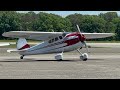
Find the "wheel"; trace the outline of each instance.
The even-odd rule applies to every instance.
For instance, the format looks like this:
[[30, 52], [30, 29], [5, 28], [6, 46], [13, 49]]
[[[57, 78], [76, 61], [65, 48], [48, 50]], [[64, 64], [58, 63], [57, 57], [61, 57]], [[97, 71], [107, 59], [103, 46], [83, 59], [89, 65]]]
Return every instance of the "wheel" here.
[[82, 49], [82, 48], [83, 47], [79, 48]]
[[81, 55], [80, 58], [81, 60], [86, 61], [88, 60], [88, 55], [89, 54], [85, 53]]
[[63, 60], [63, 55], [61, 54], [57, 54], [55, 57], [55, 59], [60, 61]]
[[59, 59], [59, 61], [62, 61], [64, 59]]
[[87, 61], [87, 58], [86, 58], [84, 59], [83, 60], [83, 61]]
[[23, 56], [21, 56], [20, 59], [23, 59]]
[[22, 59], [24, 58], [24, 55], [23, 55], [19, 58]]

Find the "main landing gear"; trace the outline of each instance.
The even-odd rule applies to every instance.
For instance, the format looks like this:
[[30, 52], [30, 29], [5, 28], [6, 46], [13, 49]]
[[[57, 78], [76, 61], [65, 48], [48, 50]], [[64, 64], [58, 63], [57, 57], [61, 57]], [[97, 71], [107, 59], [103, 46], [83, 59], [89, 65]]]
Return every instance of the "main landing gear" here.
[[81, 60], [86, 61], [88, 60], [88, 55], [89, 54], [85, 53], [81, 55], [80, 58]]
[[19, 58], [22, 59], [24, 58], [24, 55], [23, 55]]
[[57, 60], [61, 60], [59, 61], [63, 60], [63, 52], [61, 53], [56, 55], [55, 58]]
[[88, 59], [88, 54], [87, 53], [83, 53], [83, 55], [80, 51], [80, 49], [77, 49], [77, 51], [81, 54], [80, 59], [84, 61], [87, 61]]

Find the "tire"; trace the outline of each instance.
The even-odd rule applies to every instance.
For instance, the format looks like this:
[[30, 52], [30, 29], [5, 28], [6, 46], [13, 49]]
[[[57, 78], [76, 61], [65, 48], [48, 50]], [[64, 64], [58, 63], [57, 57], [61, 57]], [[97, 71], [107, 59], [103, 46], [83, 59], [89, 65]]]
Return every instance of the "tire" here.
[[60, 61], [62, 61], [62, 59], [57, 60]]
[[81, 57], [80, 55], [80, 59], [84, 61], [87, 61], [88, 60], [88, 56], [85, 52]]
[[19, 58], [22, 59], [23, 59], [24, 55]]
[[87, 58], [86, 58], [84, 59], [83, 60], [83, 61], [87, 61]]

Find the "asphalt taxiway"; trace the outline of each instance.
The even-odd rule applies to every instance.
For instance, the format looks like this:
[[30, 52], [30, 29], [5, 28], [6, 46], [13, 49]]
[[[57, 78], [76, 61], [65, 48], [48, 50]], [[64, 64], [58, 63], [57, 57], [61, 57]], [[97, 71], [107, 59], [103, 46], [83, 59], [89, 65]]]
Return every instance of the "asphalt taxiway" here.
[[[20, 55], [15, 53], [8, 53], [5, 51], [9, 48], [0, 48], [0, 79], [120, 79], [120, 47], [108, 47], [110, 48], [105, 47], [105, 48], [98, 47], [96, 48], [90, 48], [89, 58], [88, 61], [83, 61], [79, 59], [79, 53], [76, 52], [76, 51], [65, 53], [64, 54], [64, 60], [62, 61], [57, 61], [54, 59], [54, 55], [56, 54], [39, 55], [31, 56], [26, 56], [23, 61], [19, 59]], [[82, 52], [86, 52], [85, 48], [84, 50], [83, 48]]]

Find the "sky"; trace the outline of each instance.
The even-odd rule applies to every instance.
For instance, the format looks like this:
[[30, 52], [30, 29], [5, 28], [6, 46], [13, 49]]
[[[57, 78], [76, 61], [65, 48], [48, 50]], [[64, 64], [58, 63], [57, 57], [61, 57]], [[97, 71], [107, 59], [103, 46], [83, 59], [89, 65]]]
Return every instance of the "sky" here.
[[[36, 13], [42, 12], [51, 13], [62, 16], [62, 17], [66, 17], [68, 15], [77, 13], [80, 14], [87, 15], [85, 14], [90, 15], [97, 15], [101, 13], [112, 12], [117, 12], [120, 17], [120, 11], [33, 11]], [[16, 11], [22, 13], [26, 13], [30, 11]]]

